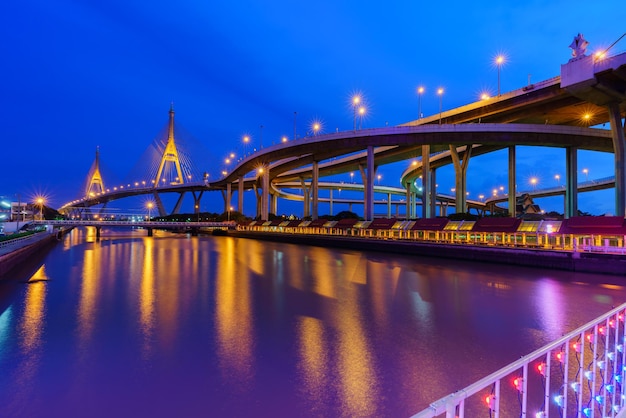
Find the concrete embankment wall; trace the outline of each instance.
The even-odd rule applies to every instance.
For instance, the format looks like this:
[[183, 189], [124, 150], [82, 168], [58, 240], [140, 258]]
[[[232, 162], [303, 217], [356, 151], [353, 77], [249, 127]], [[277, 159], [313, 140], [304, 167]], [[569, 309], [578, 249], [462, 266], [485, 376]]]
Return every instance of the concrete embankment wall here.
[[5, 254], [0, 255], [0, 279], [7, 275], [10, 271], [19, 266], [30, 258], [39, 251], [40, 251], [58, 241], [59, 236], [63, 234], [62, 232], [57, 232], [49, 234], [34, 242]]
[[551, 269], [618, 275], [626, 275], [626, 256], [620, 255], [593, 253], [576, 253], [565, 251], [538, 249], [496, 247], [469, 245], [459, 245], [409, 241], [326, 236], [239, 231], [229, 231], [229, 236], [298, 244], [379, 252], [385, 252], [430, 257], [446, 258]]

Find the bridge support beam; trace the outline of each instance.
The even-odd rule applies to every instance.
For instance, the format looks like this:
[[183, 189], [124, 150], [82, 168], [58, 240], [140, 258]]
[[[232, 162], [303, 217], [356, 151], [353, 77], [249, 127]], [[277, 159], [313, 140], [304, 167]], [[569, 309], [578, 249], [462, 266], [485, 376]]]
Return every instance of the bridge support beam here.
[[387, 196], [387, 218], [390, 219], [391, 217], [391, 211], [392, 207], [391, 200], [392, 196], [391, 193], [388, 193]]
[[436, 169], [432, 168], [430, 170], [430, 216], [431, 218], [436, 216], [436, 204], [437, 200], [436, 198], [437, 194], [436, 173]]
[[232, 185], [231, 183], [227, 183], [226, 188], [226, 194], [224, 204], [224, 212], [229, 212], [230, 210], [231, 203], [232, 197]]
[[516, 197], [516, 148], [514, 144], [508, 148], [508, 209], [509, 217], [516, 217], [516, 206], [517, 202]]
[[259, 193], [258, 186], [255, 184], [253, 187], [253, 189], [255, 196], [256, 205], [255, 218], [260, 219], [261, 217], [261, 197]]
[[319, 191], [318, 187], [319, 183], [319, 167], [317, 161], [313, 161], [312, 166], [312, 181], [311, 185], [312, 203], [312, 220], [318, 219], [318, 203]]
[[578, 193], [577, 166], [577, 147], [566, 147], [566, 179], [565, 202], [564, 218], [567, 219], [578, 215], [577, 198]]
[[278, 211], [277, 205], [278, 203], [278, 195], [274, 193], [270, 193], [270, 213], [277, 215]]
[[406, 183], [405, 205], [405, 212], [406, 216], [405, 217], [407, 220], [412, 218], [412, 202], [411, 183], [409, 182]]
[[374, 217], [374, 201], [373, 197], [374, 193], [374, 180], [376, 169], [374, 159], [374, 146], [367, 146], [367, 164], [365, 176], [364, 176], [362, 165], [360, 168], [363, 179], [365, 195], [364, 220], [371, 221]]
[[172, 212], [172, 214], [178, 214], [182, 205], [183, 199], [185, 195], [186, 192], [181, 192], [180, 194], [179, 192], [179, 197]]
[[449, 146], [454, 167], [455, 173], [455, 187], [456, 213], [465, 213], [466, 209], [466, 184], [467, 170], [471, 156], [472, 144], [465, 145], [465, 151], [461, 160], [456, 146], [450, 145]]
[[239, 176], [238, 179], [238, 212], [242, 214], [244, 213], [243, 205], [244, 197], [244, 180], [243, 176]]
[[200, 209], [201, 199], [203, 192], [200, 192], [197, 196], [195, 192], [192, 192], [193, 197], [194, 201], [194, 214], [196, 214], [196, 215], [200, 213]]
[[158, 210], [160, 216], [163, 217], [167, 215], [162, 201], [157, 191], [154, 191], [153, 194]]
[[268, 221], [269, 215], [268, 217], [269, 194], [270, 176], [270, 172], [269, 165], [265, 165], [262, 176], [262, 185], [261, 214], [262, 220]]
[[305, 180], [301, 176], [300, 180], [303, 194], [303, 218], [307, 218], [310, 217], [310, 187], [307, 187]]
[[609, 111], [610, 124], [613, 142], [615, 163], [615, 215], [623, 217], [626, 216], [626, 149], [625, 128], [623, 124], [618, 103], [610, 103], [608, 107]]
[[[329, 192], [329, 212], [330, 216], [333, 216], [333, 189], [330, 189]], [[341, 190], [340, 188], [339, 191]]]
[[422, 218], [432, 218], [431, 205], [431, 200], [433, 196], [430, 194], [431, 188], [431, 183], [430, 156], [430, 145], [422, 145]]

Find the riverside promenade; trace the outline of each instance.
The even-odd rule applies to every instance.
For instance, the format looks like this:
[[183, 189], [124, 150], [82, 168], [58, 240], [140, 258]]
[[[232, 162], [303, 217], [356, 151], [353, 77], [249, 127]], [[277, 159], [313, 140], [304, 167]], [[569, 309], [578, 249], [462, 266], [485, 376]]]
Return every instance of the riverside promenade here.
[[266, 232], [231, 230], [227, 234], [234, 237], [290, 243], [300, 245], [309, 245], [368, 251], [454, 259], [561, 270], [618, 275], [626, 275], [626, 256], [619, 254], [615, 254], [532, 248], [501, 247], [471, 244], [456, 244], [361, 237], [309, 234]]
[[0, 242], [0, 279], [13, 269], [34, 255], [38, 251], [48, 245], [57, 241], [62, 231], [46, 230], [29, 235]]

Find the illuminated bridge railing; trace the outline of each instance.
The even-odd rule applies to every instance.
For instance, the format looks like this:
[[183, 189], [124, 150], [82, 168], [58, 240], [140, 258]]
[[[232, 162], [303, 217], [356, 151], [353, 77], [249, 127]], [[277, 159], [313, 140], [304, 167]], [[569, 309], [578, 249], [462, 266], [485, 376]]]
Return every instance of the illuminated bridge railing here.
[[235, 222], [231, 221], [223, 222], [189, 222], [133, 221], [124, 221], [106, 220], [102, 221], [92, 220], [35, 220], [30, 223], [37, 225], [68, 226], [87, 226], [110, 227], [135, 227], [158, 228], [231, 228], [235, 226]]
[[622, 418], [626, 416], [625, 403], [626, 353], [624, 349], [626, 304], [623, 304], [555, 341], [527, 355], [482, 379], [460, 390], [432, 403], [428, 408], [416, 414], [411, 418], [430, 418], [437, 417], [456, 418], [484, 416], [499, 417], [615, 417]]

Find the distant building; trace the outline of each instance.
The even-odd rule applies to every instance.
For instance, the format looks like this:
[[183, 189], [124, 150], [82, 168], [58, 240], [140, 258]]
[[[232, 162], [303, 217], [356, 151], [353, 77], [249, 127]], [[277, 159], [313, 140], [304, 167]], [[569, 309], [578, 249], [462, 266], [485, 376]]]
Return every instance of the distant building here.
[[538, 214], [542, 213], [542, 212], [539, 206], [533, 202], [532, 198], [527, 192], [516, 198], [516, 212], [518, 216], [522, 216], [528, 214]]

